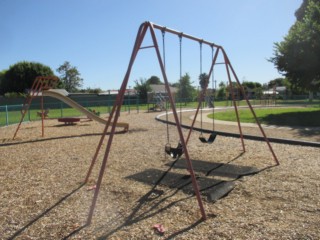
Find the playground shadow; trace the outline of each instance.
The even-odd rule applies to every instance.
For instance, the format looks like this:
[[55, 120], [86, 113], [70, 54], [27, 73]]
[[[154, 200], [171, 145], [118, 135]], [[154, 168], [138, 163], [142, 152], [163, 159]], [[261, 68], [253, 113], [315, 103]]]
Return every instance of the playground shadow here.
[[[8, 238], [8, 240], [12, 240], [19, 236], [20, 234], [35, 223], [39, 220], [46, 216], [48, 213], [57, 207], [61, 204], [71, 196], [81, 189], [85, 184], [86, 183], [83, 183], [81, 184], [70, 192], [71, 193], [68, 193], [55, 203], [44, 211], [38, 215], [25, 225]], [[74, 234], [86, 226], [82, 226], [80, 227], [68, 235], [68, 237]]]
[[[193, 166], [194, 171], [203, 173], [207, 176], [225, 177], [226, 178], [237, 179], [243, 176], [255, 174], [259, 172], [259, 169], [249, 166], [243, 166], [227, 163], [218, 163], [199, 160], [191, 160], [191, 162]], [[176, 168], [183, 169], [187, 169], [187, 164], [186, 160], [182, 159], [180, 159], [175, 163], [174, 167]]]
[[[25, 141], [16, 141], [14, 140], [12, 141], [11, 139], [3, 143], [0, 143], [0, 147], [2, 147], [14, 145], [18, 145], [32, 143], [49, 141], [63, 139], [75, 138], [82, 137], [101, 136], [102, 136], [103, 133], [89, 133], [85, 134], [79, 134], [66, 136], [52, 137], [38, 139]], [[144, 129], [135, 129], [133, 130], [129, 130], [129, 132], [136, 132], [143, 131], [148, 131]], [[123, 134], [128, 133], [128, 131], [121, 130], [123, 131], [116, 131], [115, 134]], [[110, 135], [109, 131], [106, 135]], [[16, 142], [12, 142], [14, 141]]]
[[[179, 158], [167, 164], [168, 168], [166, 171], [155, 169], [147, 169], [143, 171], [126, 177], [128, 179], [144, 183], [153, 186], [150, 190], [136, 201], [136, 205], [127, 216], [119, 215], [110, 219], [102, 226], [96, 229], [97, 232], [105, 232], [97, 239], [102, 240], [109, 239], [111, 235], [124, 228], [146, 219], [150, 218], [176, 205], [177, 203], [185, 201], [195, 196], [190, 175], [170, 172], [173, 168], [185, 168], [185, 160]], [[214, 163], [202, 161], [192, 161], [195, 171], [200, 171], [209, 176], [201, 177], [196, 177], [201, 194], [207, 196], [208, 202], [213, 202], [226, 196], [235, 188], [235, 180], [245, 175], [255, 174], [265, 170], [274, 166], [267, 167], [259, 170], [252, 167], [244, 167], [229, 163], [241, 157], [243, 152], [225, 164], [221, 163]], [[203, 220], [199, 219], [188, 226], [168, 236], [164, 235], [161, 237], [164, 239], [172, 239], [192, 229], [201, 224]], [[172, 198], [180, 191], [186, 192], [186, 197], [172, 201]], [[229, 181], [220, 180], [214, 178], [214, 174], [218, 176], [228, 176], [232, 175], [233, 179]], [[211, 214], [207, 218], [215, 218], [217, 215]], [[165, 192], [162, 186], [169, 187]], [[165, 204], [169, 199], [169, 203]]]
[[[234, 189], [236, 180], [244, 176], [253, 175], [258, 173], [266, 169], [259, 169], [254, 167], [237, 165], [231, 163], [243, 155], [243, 153], [241, 153], [232, 159], [227, 163], [220, 163], [197, 160], [191, 160], [193, 169], [196, 174], [196, 178], [200, 193], [210, 202], [214, 202], [226, 196]], [[164, 172], [158, 169], [147, 169], [143, 171], [127, 177], [129, 179], [151, 185], [162, 185], [174, 189], [183, 191], [186, 195], [194, 195], [194, 191], [190, 174], [184, 174], [172, 172]], [[178, 158], [177, 159], [166, 164], [170, 169], [174, 168], [179, 169], [188, 169], [187, 160]], [[202, 173], [200, 175], [196, 173]]]
[[[154, 186], [144, 195], [136, 201], [136, 205], [128, 216], [127, 215], [122, 223], [117, 223], [120, 221], [117, 217], [111, 219], [96, 231], [104, 231], [108, 228], [107, 233], [105, 233], [96, 239], [103, 240], [108, 239], [114, 233], [126, 227], [134, 224], [141, 221], [152, 217], [172, 207], [178, 203], [186, 200], [194, 196], [193, 194], [181, 199], [175, 201], [171, 201], [165, 205], [163, 204], [170, 199], [179, 192], [179, 188], [172, 188], [171, 191], [167, 191], [164, 197], [165, 192], [157, 187], [161, 185], [165, 178], [166, 179], [171, 178], [170, 171], [174, 165], [174, 161], [169, 167], [167, 171], [151, 171], [150, 174], [156, 172], [157, 176], [153, 175], [152, 180], [150, 184]], [[200, 219], [185, 228], [181, 229], [180, 231], [176, 232], [169, 236], [163, 236], [163, 239], [171, 239], [192, 229], [204, 221]], [[182, 188], [185, 186], [189, 185], [189, 180], [181, 181], [178, 185]], [[135, 175], [131, 176], [126, 177], [128, 178], [134, 178]], [[207, 217], [217, 217], [213, 215]], [[163, 206], [160, 209], [159, 206]], [[151, 180], [151, 176], [149, 179]]]
[[308, 111], [294, 112], [289, 112], [277, 114], [270, 114], [264, 117], [260, 117], [261, 121], [264, 122], [269, 125], [279, 125], [279, 123], [284, 126], [288, 127], [297, 126], [315, 127], [319, 127], [319, 126], [315, 120], [320, 118], [320, 110], [316, 110], [318, 111], [311, 111], [313, 112]]
[[318, 128], [301, 128], [297, 129], [297, 130], [299, 134], [299, 136], [308, 138], [309, 137], [317, 137], [316, 141], [320, 142], [320, 127], [316, 127]]
[[[216, 179], [209, 177], [202, 177], [197, 176], [196, 179], [198, 184], [199, 190], [202, 195], [206, 197], [209, 202], [217, 201], [227, 195], [235, 186], [233, 181], [227, 181]], [[176, 191], [181, 191], [190, 196], [194, 196], [194, 191], [190, 175], [186, 175], [177, 173], [170, 172], [160, 181], [159, 185], [165, 186]], [[158, 178], [164, 174], [164, 172], [160, 170], [156, 169], [148, 169], [144, 171], [127, 177], [129, 179], [140, 182], [150, 185], [154, 185], [155, 181], [154, 179]]]
[[[281, 126], [288, 127], [295, 129], [298, 131], [298, 136], [305, 137], [305, 138], [319, 136], [320, 132], [320, 127], [318, 123], [315, 119], [319, 119], [320, 117], [320, 110], [316, 110], [318, 111], [307, 112], [309, 111], [296, 112], [292, 112], [277, 114], [271, 114], [261, 118], [262, 121], [269, 125], [279, 125], [281, 122]], [[317, 141], [320, 141], [319, 137]]]
[[103, 134], [101, 133], [91, 133], [89, 134], [81, 134], [69, 136], [62, 136], [56, 137], [44, 138], [33, 140], [14, 142], [12, 142], [0, 143], [0, 147], [2, 147], [14, 145], [28, 144], [31, 143], [42, 142], [55, 140], [64, 139], [74, 138], [83, 137], [98, 136]]

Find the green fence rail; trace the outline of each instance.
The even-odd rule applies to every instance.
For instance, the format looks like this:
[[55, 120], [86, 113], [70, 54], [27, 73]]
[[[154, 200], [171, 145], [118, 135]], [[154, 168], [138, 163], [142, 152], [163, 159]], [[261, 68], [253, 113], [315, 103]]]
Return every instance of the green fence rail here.
[[[44, 109], [49, 109], [48, 118], [74, 117], [78, 117], [84, 115], [79, 111], [72, 108], [68, 105], [62, 102], [56, 103], [44, 103]], [[17, 105], [8, 105], [0, 106], [0, 126], [7, 126], [13, 124], [19, 123], [21, 119], [21, 112], [23, 104]], [[78, 101], [77, 103], [88, 110], [93, 111], [97, 113], [104, 114], [108, 114], [111, 112], [114, 100], [104, 101]], [[139, 112], [140, 110], [147, 109], [147, 104], [145, 104], [137, 98], [128, 100], [127, 98], [123, 103], [121, 111], [127, 111], [129, 112], [134, 111]], [[40, 104], [34, 104], [32, 103], [27, 113], [24, 118], [24, 122], [39, 120], [41, 119], [40, 114], [41, 108]]]
[[[295, 96], [295, 98], [282, 100], [283, 99], [251, 99], [250, 101], [252, 105], [266, 105], [270, 106], [281, 105], [288, 105], [286, 106], [294, 105], [311, 106], [320, 107], [320, 99], [314, 99], [311, 103], [306, 96]], [[74, 109], [62, 102], [50, 102], [48, 103], [44, 102], [44, 109], [49, 109], [49, 118], [74, 117], [78, 117], [83, 115], [82, 113]], [[8, 105], [0, 106], [0, 127], [18, 123], [21, 118], [21, 111], [23, 104], [17, 105]], [[123, 112], [132, 112], [147, 111], [155, 109], [156, 102], [147, 103], [146, 99], [132, 98], [134, 97], [124, 100], [121, 110]], [[107, 114], [111, 112], [114, 101], [114, 100], [95, 100], [77, 101], [77, 103], [87, 109], [103, 114]], [[41, 109], [39, 102], [37, 103], [32, 103], [23, 121], [33, 121], [42, 119], [38, 113]], [[176, 108], [193, 108], [197, 107], [197, 102], [193, 99], [176, 99]], [[223, 99], [216, 99], [213, 104], [217, 107], [232, 106], [234, 101]], [[247, 105], [245, 101], [240, 99], [236, 101], [236, 105], [242, 106]], [[167, 103], [166, 107], [170, 107]]]

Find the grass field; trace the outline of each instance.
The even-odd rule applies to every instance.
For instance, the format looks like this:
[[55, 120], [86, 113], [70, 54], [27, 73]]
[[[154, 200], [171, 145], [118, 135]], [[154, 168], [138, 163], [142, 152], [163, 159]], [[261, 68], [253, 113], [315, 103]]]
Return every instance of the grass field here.
[[[254, 110], [260, 122], [261, 123], [271, 125], [296, 126], [309, 127], [320, 127], [320, 108], [315, 107], [301, 108], [294, 108], [274, 108], [256, 109]], [[218, 112], [214, 114], [214, 118], [218, 120], [231, 121], [237, 121], [235, 111], [230, 110], [223, 112]], [[251, 123], [255, 123], [255, 120], [250, 110], [248, 109], [239, 109], [239, 116], [241, 122]], [[213, 119], [213, 114], [209, 114], [208, 117]]]
[[[288, 125], [313, 126], [318, 126], [317, 120], [319, 117], [320, 102], [318, 100], [310, 103], [305, 100], [295, 100], [294, 103], [300, 105], [316, 106], [315, 107], [305, 108], [291, 108], [287, 110], [282, 109], [272, 110], [269, 109], [265, 111], [261, 110], [258, 111], [260, 121], [266, 124]], [[0, 126], [3, 126], [18, 123], [21, 117], [21, 106], [15, 105], [17, 106], [7, 106], [7, 110], [4, 106], [0, 107]], [[80, 112], [72, 108], [66, 107], [68, 106], [59, 105], [59, 107], [50, 108], [49, 116], [50, 118], [71, 117], [77, 117], [82, 115]], [[123, 105], [121, 111], [142, 111], [146, 111], [154, 105], [152, 104], [132, 104], [131, 106], [127, 105]], [[109, 113], [113, 105], [108, 103], [107, 107], [100, 102], [96, 102], [96, 106], [89, 106], [87, 109], [91, 109], [102, 114]], [[32, 107], [38, 109], [31, 109], [26, 115], [24, 121], [29, 121], [40, 120], [40, 116], [37, 116], [37, 112], [40, 111], [39, 107]], [[236, 121], [235, 115], [232, 115], [232, 111], [227, 113], [217, 113], [215, 118], [228, 121]], [[198, 106], [198, 102], [175, 103], [178, 111], [181, 108], [195, 108]], [[255, 122], [251, 114], [241, 110], [241, 121], [246, 122]], [[233, 105], [232, 101], [215, 101], [215, 107], [224, 107]], [[251, 100], [252, 105], [266, 105], [270, 104], [274, 106], [274, 102], [270, 103], [259, 100]], [[243, 100], [241, 101], [236, 101], [237, 106], [245, 106], [248, 104]], [[277, 104], [282, 104], [284, 100], [277, 100]]]

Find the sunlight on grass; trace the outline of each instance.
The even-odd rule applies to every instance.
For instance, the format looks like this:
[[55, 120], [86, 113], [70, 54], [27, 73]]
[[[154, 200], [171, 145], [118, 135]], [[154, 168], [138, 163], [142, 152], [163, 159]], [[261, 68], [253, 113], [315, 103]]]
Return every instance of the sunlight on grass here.
[[[309, 108], [275, 108], [255, 109], [256, 115], [261, 123], [269, 125], [296, 126], [311, 127], [320, 127], [320, 112], [319, 108], [311, 107]], [[237, 121], [235, 111], [233, 110], [229, 110], [224, 112], [218, 112], [214, 114], [214, 118], [218, 120], [229, 121]], [[239, 116], [241, 122], [250, 123], [255, 123], [255, 120], [250, 110], [248, 109], [239, 109]], [[209, 114], [208, 117], [213, 119], [213, 114]]]

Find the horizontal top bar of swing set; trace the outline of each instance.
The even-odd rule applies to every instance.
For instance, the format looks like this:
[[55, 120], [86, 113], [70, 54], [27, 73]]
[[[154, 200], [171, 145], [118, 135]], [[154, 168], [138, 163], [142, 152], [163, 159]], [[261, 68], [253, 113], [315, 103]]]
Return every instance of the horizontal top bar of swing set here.
[[148, 24], [159, 30], [167, 32], [183, 37], [196, 41], [198, 41], [200, 43], [206, 44], [212, 47], [222, 48], [220, 47], [222, 46], [217, 45], [212, 42], [207, 41], [203, 39], [198, 38], [188, 34], [186, 34], [182, 32], [177, 31], [163, 26], [158, 25], [154, 23], [148, 22], [147, 22], [143, 24]]

